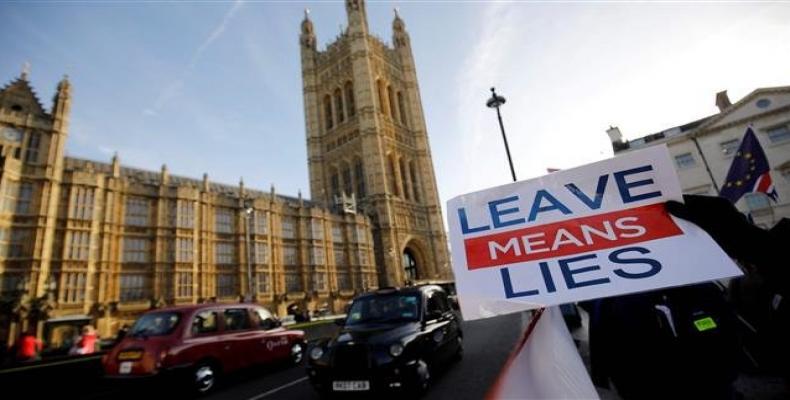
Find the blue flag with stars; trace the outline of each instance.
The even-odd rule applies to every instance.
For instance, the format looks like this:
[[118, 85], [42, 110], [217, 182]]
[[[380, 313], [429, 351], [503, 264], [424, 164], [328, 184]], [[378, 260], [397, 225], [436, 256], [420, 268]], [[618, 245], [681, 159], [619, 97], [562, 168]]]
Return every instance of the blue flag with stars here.
[[768, 161], [760, 144], [751, 127], [749, 127], [734, 157], [724, 184], [719, 195], [728, 199], [734, 204], [745, 194], [753, 192], [763, 192], [776, 202], [778, 195], [771, 179]]

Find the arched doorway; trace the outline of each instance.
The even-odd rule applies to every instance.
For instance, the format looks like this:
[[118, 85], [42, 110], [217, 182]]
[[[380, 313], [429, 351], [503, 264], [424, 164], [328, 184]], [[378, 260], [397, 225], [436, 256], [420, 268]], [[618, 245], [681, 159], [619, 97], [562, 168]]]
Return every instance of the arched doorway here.
[[416, 281], [419, 277], [418, 270], [418, 262], [414, 252], [410, 248], [406, 247], [402, 255], [402, 266], [404, 270], [404, 278], [406, 282], [412, 282]]

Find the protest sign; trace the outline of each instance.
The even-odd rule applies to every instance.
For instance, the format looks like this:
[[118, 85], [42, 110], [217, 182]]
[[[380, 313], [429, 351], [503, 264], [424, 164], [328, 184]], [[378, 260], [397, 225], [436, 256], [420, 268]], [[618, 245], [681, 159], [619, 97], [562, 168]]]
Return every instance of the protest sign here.
[[655, 146], [577, 168], [554, 172], [543, 177], [514, 183], [456, 197], [449, 201], [447, 206], [454, 274], [464, 317], [469, 320], [540, 307], [713, 280], [741, 275], [741, 271], [703, 230], [690, 222], [670, 216], [663, 207], [667, 200], [683, 201], [680, 187], [666, 146]]

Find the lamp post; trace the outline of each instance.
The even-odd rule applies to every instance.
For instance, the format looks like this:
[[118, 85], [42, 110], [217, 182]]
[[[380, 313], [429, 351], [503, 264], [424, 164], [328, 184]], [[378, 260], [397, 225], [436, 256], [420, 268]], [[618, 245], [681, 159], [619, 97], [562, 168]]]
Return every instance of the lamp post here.
[[499, 123], [503, 139], [508, 160], [513, 181], [517, 181], [515, 172], [511, 156], [508, 143], [506, 136], [500, 111], [500, 106], [505, 104], [506, 100], [504, 97], [497, 94], [494, 87], [490, 89], [492, 93], [491, 98], [486, 101], [486, 106], [490, 108], [496, 108]]
[[250, 228], [250, 219], [254, 214], [254, 209], [248, 199], [244, 199], [244, 209], [243, 209], [245, 221], [246, 249], [246, 258], [248, 281], [247, 302], [254, 302], [255, 297], [254, 292], [254, 287], [252, 269], [251, 258], [252, 256]]

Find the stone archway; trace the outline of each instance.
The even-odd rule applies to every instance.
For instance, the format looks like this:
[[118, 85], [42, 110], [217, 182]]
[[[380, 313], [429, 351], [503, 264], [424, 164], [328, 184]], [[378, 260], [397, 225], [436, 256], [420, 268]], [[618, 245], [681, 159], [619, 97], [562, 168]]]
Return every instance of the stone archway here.
[[430, 274], [429, 266], [427, 265], [425, 256], [421, 246], [414, 240], [409, 240], [401, 253], [401, 265], [404, 283], [412, 283], [419, 280], [428, 278]]

